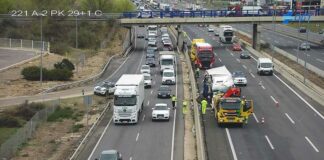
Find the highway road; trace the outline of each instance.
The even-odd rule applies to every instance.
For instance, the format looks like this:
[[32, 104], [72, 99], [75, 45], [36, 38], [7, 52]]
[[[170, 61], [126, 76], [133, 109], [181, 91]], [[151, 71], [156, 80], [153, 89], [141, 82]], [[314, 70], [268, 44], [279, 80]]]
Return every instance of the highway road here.
[[[298, 47], [303, 41], [292, 37], [287, 36], [277, 32], [272, 31], [274, 30], [263, 29], [260, 33], [261, 33], [260, 37], [264, 41], [274, 45], [279, 48], [297, 57], [297, 56], [301, 59], [305, 60], [306, 58], [307, 63], [309, 63], [318, 68], [322, 70], [324, 70], [324, 47], [313, 43], [311, 43], [311, 50], [307, 51], [301, 51], [297, 49]], [[252, 35], [252, 25], [250, 24], [231, 24], [233, 27], [237, 29]], [[305, 34], [306, 33], [301, 33], [301, 35]], [[267, 25], [267, 28], [269, 28], [269, 25]]]
[[[229, 49], [231, 45], [224, 45], [218, 42], [218, 38], [213, 35], [213, 33], [208, 33], [206, 28], [199, 28], [195, 26], [184, 26], [184, 29], [191, 39], [198, 38], [203, 38], [214, 46], [217, 59], [216, 66], [225, 65], [232, 72], [238, 70], [245, 72], [248, 80], [248, 87], [242, 87], [242, 93], [248, 99], [254, 99], [254, 115], [250, 117], [248, 125], [241, 128], [230, 127], [228, 128], [219, 128], [214, 117], [214, 113], [209, 110], [203, 118], [206, 144], [209, 159], [240, 160], [262, 159], [267, 160], [307, 159], [322, 160], [324, 156], [324, 126], [323, 119], [324, 107], [314, 101], [309, 97], [294, 87], [277, 73], [273, 76], [258, 76], [256, 73], [256, 59], [244, 60], [239, 59], [239, 54], [233, 52]], [[198, 84], [202, 86], [201, 79]], [[264, 117], [264, 123], [261, 122]]]
[[13, 49], [15, 50], [7, 49], [1, 49], [0, 47], [0, 70], [8, 66], [21, 62], [21, 61], [29, 59], [35, 56], [36, 55], [34, 51], [27, 51], [19, 50]]
[[[171, 99], [157, 99], [157, 90], [161, 83], [161, 76], [159, 73], [159, 66], [152, 69], [153, 72], [152, 77], [153, 79], [152, 84], [152, 88], [145, 89], [145, 93], [144, 110], [140, 117], [140, 122], [136, 125], [115, 125], [111, 122], [112, 112], [111, 109], [105, 118], [105, 125], [100, 125], [96, 132], [87, 143], [81, 153], [76, 159], [93, 159], [98, 158], [103, 150], [116, 149], [120, 151], [123, 156], [123, 159], [137, 160], [152, 159], [162, 160], [173, 159], [183, 159], [183, 145], [184, 125], [181, 113], [177, 109], [171, 111], [171, 118], [169, 122], [152, 122], [151, 119], [152, 106], [160, 102], [166, 103], [171, 106]], [[129, 56], [126, 61], [114, 76], [110, 77], [109, 80], [113, 81], [117, 81], [122, 74], [131, 74], [140, 73], [140, 66], [145, 63], [145, 48], [147, 42], [143, 39], [137, 39], [135, 43], [137, 47]], [[179, 64], [179, 60], [177, 60], [177, 85], [170, 86], [172, 89], [172, 93], [177, 94], [177, 98], [180, 105], [183, 95], [181, 68]], [[138, 32], [146, 33], [145, 32], [144, 28], [139, 28]]]

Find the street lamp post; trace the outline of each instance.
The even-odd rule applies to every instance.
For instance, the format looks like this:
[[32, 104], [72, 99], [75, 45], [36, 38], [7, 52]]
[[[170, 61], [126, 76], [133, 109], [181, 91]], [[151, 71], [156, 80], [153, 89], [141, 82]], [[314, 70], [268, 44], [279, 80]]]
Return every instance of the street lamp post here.
[[312, 4], [310, 0], [310, 3], [308, 9], [308, 16], [307, 14], [308, 18], [307, 27], [306, 32], [307, 30], [306, 37], [306, 47], [305, 51], [306, 55], [305, 53], [306, 56], [304, 60], [305, 64], [304, 62], [304, 76], [303, 81], [305, 85], [306, 81], [306, 74], [307, 70], [306, 72], [307, 66], [306, 67], [307, 63], [306, 61], [308, 57], [307, 53], [308, 45], [310, 48], [309, 39], [309, 34], [310, 28], [309, 30], [310, 18], [310, 12], [309, 14], [310, 10], [310, 5]]
[[41, 89], [42, 87], [43, 74], [42, 69], [43, 71], [43, 50], [44, 46], [42, 45], [44, 45], [43, 40], [43, 29], [42, 14], [40, 18], [41, 32], [40, 30], [41, 34], [41, 51], [40, 55], [41, 53], [40, 60], [40, 79]]

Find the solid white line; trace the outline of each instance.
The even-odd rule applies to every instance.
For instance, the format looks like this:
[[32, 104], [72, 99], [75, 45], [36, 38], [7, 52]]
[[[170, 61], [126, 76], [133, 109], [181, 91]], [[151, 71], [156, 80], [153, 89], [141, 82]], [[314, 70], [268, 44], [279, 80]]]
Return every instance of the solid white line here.
[[89, 157], [88, 156], [88, 160], [91, 160], [94, 153], [102, 139], [108, 128], [109, 127], [112, 120], [112, 118], [111, 118], [108, 123], [101, 135], [95, 146], [92, 151]]
[[324, 63], [324, 60], [317, 58], [316, 59], [316, 60], [322, 63]]
[[137, 133], [136, 140], [137, 143], [139, 137], [139, 133]]
[[[144, 53], [144, 49], [142, 52], [142, 56], [139, 64], [136, 71], [137, 73], [139, 70], [141, 65], [144, 58], [143, 58], [145, 54]], [[146, 43], [145, 42], [143, 48], [145, 48]]]
[[320, 113], [311, 105], [301, 96], [287, 84], [275, 74], [273, 75], [287, 87], [298, 97], [308, 106], [318, 115], [324, 120], [324, 116]]
[[235, 150], [231, 137], [230, 133], [229, 132], [228, 128], [226, 128], [226, 132], [228, 140], [230, 144], [230, 147], [232, 152], [233, 158], [234, 160], [238, 160]]
[[223, 61], [219, 58], [218, 58], [221, 63]]
[[266, 89], [262, 84], [261, 87], [265, 90]]
[[278, 103], [274, 97], [272, 96], [270, 96], [272, 100], [276, 103]]
[[265, 137], [271, 148], [273, 151], [275, 149], [272, 144], [270, 140], [266, 134]]
[[147, 107], [149, 105], [150, 101], [148, 101], [147, 103]]
[[247, 68], [244, 64], [243, 66], [242, 64], [243, 68], [247, 69]]
[[254, 74], [252, 73], [250, 73], [253, 78], [255, 78]]
[[144, 121], [145, 117], [145, 115], [144, 113], [142, 121]]
[[233, 53], [230, 52], [231, 56], [234, 56]]
[[274, 42], [279, 44], [279, 41], [275, 40]]
[[151, 92], [152, 95], [153, 91], [153, 89]]
[[287, 117], [291, 122], [291, 123], [295, 124], [295, 123], [290, 116], [286, 113], [285, 114]]
[[256, 116], [255, 113], [252, 113], [253, 116], [257, 123], [259, 123], [259, 121]]
[[236, 61], [240, 63], [240, 60], [236, 58]]
[[308, 142], [313, 148], [316, 152], [320, 152], [319, 151], [315, 145], [310, 141], [308, 137], [305, 136], [305, 138]]
[[[174, 116], [173, 114], [174, 118], [173, 123], [172, 138], [171, 154], [171, 160], [175, 159], [174, 158], [174, 144], [175, 136], [175, 132], [176, 122], [175, 124], [176, 120], [176, 113], [177, 109], [174, 110]], [[178, 97], [177, 90], [177, 84], [179, 83], [176, 83], [176, 94], [175, 92], [176, 96], [177, 97]], [[180, 76], [176, 76], [176, 82], [178, 82], [178, 77]], [[178, 71], [177, 68], [177, 64], [175, 66], [176, 72]], [[175, 103], [175, 107], [177, 107], [177, 103]], [[177, 62], [177, 58], [176, 61]]]
[[132, 160], [132, 158], [131, 156], [129, 160]]

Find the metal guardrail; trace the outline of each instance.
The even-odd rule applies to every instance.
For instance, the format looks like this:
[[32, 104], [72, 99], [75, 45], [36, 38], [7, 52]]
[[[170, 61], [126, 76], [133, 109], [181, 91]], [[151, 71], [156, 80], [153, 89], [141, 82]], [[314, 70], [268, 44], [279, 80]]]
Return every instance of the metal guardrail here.
[[[264, 16], [295, 16], [295, 20], [299, 20], [298, 17], [322, 16], [324, 16], [324, 8], [319, 8], [321, 9], [311, 10], [287, 10], [271, 9], [265, 12], [260, 10], [245, 10], [241, 11], [229, 10], [211, 10], [189, 11], [178, 10], [172, 11], [145, 11], [125, 12], [123, 13], [120, 18], [162, 18], [167, 17], [171, 18], [180, 17], [193, 17], [191, 18], [200, 17], [243, 17]], [[305, 18], [301, 18], [301, 20], [305, 20]]]

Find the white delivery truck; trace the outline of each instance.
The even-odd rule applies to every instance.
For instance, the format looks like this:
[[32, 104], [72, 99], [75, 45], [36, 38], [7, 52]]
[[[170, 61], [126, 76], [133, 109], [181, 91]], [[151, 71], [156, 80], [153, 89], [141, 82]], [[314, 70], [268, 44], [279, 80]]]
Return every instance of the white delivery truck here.
[[225, 25], [220, 25], [218, 29], [219, 36], [219, 40], [224, 43], [233, 43], [234, 37], [234, 31], [232, 27], [233, 26]]
[[174, 51], [160, 51], [159, 53], [160, 55], [159, 59], [160, 69], [160, 73], [162, 74], [164, 69], [173, 69], [174, 71], [175, 65], [175, 55]]
[[228, 89], [230, 87], [234, 85], [234, 81], [233, 80], [232, 75], [228, 69], [227, 70], [226, 66], [220, 66], [222, 67], [218, 67], [206, 70], [208, 74], [212, 76], [212, 91], [215, 92], [219, 92], [225, 93]]
[[257, 63], [257, 72], [259, 75], [263, 74], [267, 74], [272, 75], [273, 73], [274, 66], [272, 60], [269, 58], [258, 58]]
[[137, 123], [139, 118], [139, 116], [143, 109], [144, 97], [145, 97], [144, 90], [144, 76], [141, 74], [123, 74], [116, 83], [116, 89], [114, 93], [114, 105], [113, 110], [114, 108], [113, 117], [114, 123]]

